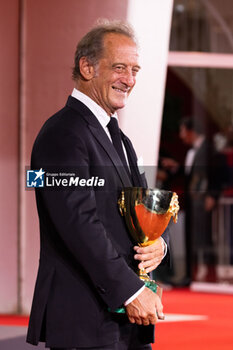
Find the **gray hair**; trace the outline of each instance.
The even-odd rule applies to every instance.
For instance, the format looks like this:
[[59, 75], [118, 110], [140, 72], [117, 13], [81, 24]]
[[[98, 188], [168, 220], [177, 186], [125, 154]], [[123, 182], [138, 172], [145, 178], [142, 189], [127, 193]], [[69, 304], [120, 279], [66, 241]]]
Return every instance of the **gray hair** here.
[[72, 72], [72, 76], [74, 80], [79, 79], [81, 75], [79, 67], [79, 62], [81, 57], [85, 57], [88, 59], [89, 63], [95, 66], [97, 65], [99, 60], [103, 54], [103, 39], [106, 34], [111, 33], [121, 34], [126, 36], [130, 38], [136, 45], [138, 45], [136, 37], [133, 29], [129, 23], [121, 21], [110, 21], [105, 19], [97, 20], [97, 23], [79, 42], [76, 49], [74, 60], [74, 66]]

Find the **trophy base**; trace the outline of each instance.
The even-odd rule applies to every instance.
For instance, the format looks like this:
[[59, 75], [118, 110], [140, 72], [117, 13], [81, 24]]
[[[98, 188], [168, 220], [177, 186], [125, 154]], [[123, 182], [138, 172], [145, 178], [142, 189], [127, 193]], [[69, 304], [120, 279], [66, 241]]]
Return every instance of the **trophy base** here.
[[[143, 280], [145, 279], [141, 278], [144, 282], [146, 287], [150, 289], [155, 293], [157, 293], [158, 287], [159, 287], [156, 283], [155, 281], [149, 279]], [[126, 307], [120, 307], [122, 308], [118, 308], [112, 312], [116, 313], [122, 313], [122, 314], [126, 313], [125, 308]]]
[[146, 282], [145, 280], [145, 286], [152, 290], [154, 293], [157, 293], [158, 286], [155, 281], [151, 280], [147, 280]]

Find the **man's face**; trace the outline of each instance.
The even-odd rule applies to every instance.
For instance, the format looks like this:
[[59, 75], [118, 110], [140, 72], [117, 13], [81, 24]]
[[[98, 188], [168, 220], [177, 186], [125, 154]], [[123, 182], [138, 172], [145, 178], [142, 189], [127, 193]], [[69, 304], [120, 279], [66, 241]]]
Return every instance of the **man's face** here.
[[96, 73], [91, 83], [90, 97], [96, 102], [110, 115], [119, 109], [124, 107], [128, 96], [132, 90], [136, 82], [136, 75], [140, 68], [138, 61], [138, 54], [136, 44], [129, 38], [123, 35], [114, 33], [108, 33], [104, 38], [104, 48], [103, 57], [100, 59], [96, 69]]
[[193, 141], [194, 136], [193, 135], [193, 131], [186, 128], [186, 126], [182, 125], [181, 124], [180, 129], [179, 135], [181, 139], [184, 143], [188, 145], [192, 145], [194, 140]]

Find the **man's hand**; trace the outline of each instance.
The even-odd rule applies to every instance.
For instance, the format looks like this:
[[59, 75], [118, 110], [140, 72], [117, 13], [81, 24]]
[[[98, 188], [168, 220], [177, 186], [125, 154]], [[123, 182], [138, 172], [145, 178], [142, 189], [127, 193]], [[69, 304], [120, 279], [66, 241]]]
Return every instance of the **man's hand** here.
[[144, 325], [155, 324], [158, 319], [164, 319], [163, 308], [161, 300], [157, 294], [153, 292], [148, 288], [146, 287], [134, 300], [125, 307], [128, 318], [131, 323], [135, 323], [139, 325]]
[[146, 247], [143, 247], [135, 246], [134, 249], [136, 251], [136, 255], [133, 257], [137, 260], [141, 261], [138, 266], [139, 269], [145, 269], [146, 273], [150, 272], [156, 268], [161, 262], [164, 256], [165, 249], [163, 237], [160, 237], [152, 244]]
[[162, 157], [161, 160], [161, 164], [163, 168], [172, 172], [177, 172], [177, 171], [179, 167], [179, 163], [175, 160], [171, 158]]
[[213, 210], [216, 204], [216, 199], [213, 197], [208, 195], [208, 197], [207, 195], [205, 199], [204, 206], [206, 211], [209, 212]]

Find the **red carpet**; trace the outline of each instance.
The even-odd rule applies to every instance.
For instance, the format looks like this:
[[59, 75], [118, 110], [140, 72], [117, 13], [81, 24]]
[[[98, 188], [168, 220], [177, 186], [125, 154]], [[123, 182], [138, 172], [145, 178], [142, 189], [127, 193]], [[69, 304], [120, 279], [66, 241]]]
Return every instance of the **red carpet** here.
[[[228, 295], [224, 295], [197, 293], [186, 290], [173, 290], [164, 292], [163, 297], [164, 313], [171, 314], [203, 315], [209, 317], [205, 320], [171, 322], [166, 322], [162, 321], [156, 325], [156, 341], [153, 346], [153, 350], [215, 350], [233, 350], [233, 296]], [[11, 326], [27, 326], [28, 322], [28, 317], [22, 316], [7, 316], [2, 315], [0, 318], [0, 325]]]
[[28, 317], [24, 316], [20, 316], [4, 315], [0, 315], [0, 326], [27, 326], [28, 324]]
[[205, 315], [209, 318], [207, 320], [172, 322], [160, 322], [156, 327], [156, 341], [153, 346], [153, 350], [166, 350], [164, 349], [181, 350], [233, 350], [233, 296], [190, 292], [189, 290], [174, 290], [164, 292], [163, 297], [164, 313], [184, 314], [195, 315]]

